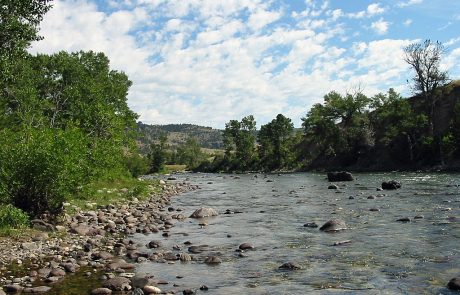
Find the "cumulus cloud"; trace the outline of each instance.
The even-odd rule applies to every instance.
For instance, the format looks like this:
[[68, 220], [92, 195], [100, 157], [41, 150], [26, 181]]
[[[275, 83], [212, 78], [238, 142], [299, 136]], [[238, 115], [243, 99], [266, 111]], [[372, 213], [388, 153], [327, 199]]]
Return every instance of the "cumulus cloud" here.
[[[351, 16], [340, 8], [332, 7], [328, 1], [309, 0], [296, 11], [289, 10], [289, 1], [237, 0], [130, 0], [124, 1], [102, 0], [55, 0], [53, 9], [44, 17], [41, 34], [46, 38], [33, 44], [31, 52], [53, 53], [62, 50], [74, 51], [81, 50], [104, 51], [110, 59], [112, 68], [125, 71], [134, 83], [128, 95], [128, 102], [131, 108], [140, 115], [140, 120], [146, 123], [162, 124], [171, 123], [192, 123], [222, 128], [226, 121], [253, 114], [260, 125], [272, 120], [279, 112], [291, 117], [296, 125], [300, 125], [300, 119], [314, 103], [321, 102], [324, 94], [332, 90], [345, 91], [354, 85], [363, 85], [367, 94], [373, 94], [391, 87], [399, 88], [407, 67], [402, 60], [402, 48], [412, 40], [360, 40], [361, 34], [372, 28], [379, 36], [388, 33], [390, 23], [382, 18], [372, 23], [372, 17], [384, 14], [387, 9], [379, 3], [373, 3]], [[360, 31], [346, 23], [352, 17], [359, 19]], [[448, 62], [458, 66], [458, 52], [449, 56]]]
[[424, 1], [422, 0], [410, 0], [406, 1], [403, 1], [398, 3], [397, 6], [400, 7], [405, 7], [413, 5], [422, 3]]
[[371, 27], [377, 34], [381, 35], [385, 35], [388, 31], [389, 26], [389, 22], [382, 20], [384, 19], [379, 19], [378, 21], [372, 22]]

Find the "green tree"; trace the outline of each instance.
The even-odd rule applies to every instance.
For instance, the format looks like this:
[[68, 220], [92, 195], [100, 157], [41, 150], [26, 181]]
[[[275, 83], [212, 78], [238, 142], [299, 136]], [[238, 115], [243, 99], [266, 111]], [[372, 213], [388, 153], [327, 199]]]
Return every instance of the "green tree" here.
[[150, 164], [149, 173], [157, 173], [163, 170], [164, 168], [164, 164], [166, 163], [167, 159], [167, 137], [164, 133], [160, 137], [158, 142], [156, 144], [155, 142], [150, 145], [150, 151], [148, 155], [149, 162]]
[[306, 144], [308, 148], [306, 157], [312, 159], [324, 157], [329, 158], [339, 156], [346, 157], [348, 162], [356, 160], [356, 156], [360, 154], [362, 150], [373, 146], [373, 139], [368, 117], [368, 111], [370, 99], [359, 91], [352, 93], [348, 93], [344, 96], [334, 91], [325, 95], [323, 104], [315, 104], [307, 114], [306, 117], [302, 118]]
[[245, 117], [241, 121], [233, 120], [229, 121], [226, 125], [223, 135], [226, 159], [229, 164], [229, 169], [233, 169], [245, 171], [253, 168], [256, 154], [255, 143], [255, 139], [256, 123], [253, 116], [250, 115]]
[[269, 123], [262, 126], [258, 135], [259, 151], [259, 157], [262, 167], [269, 170], [285, 168], [290, 166], [292, 159], [292, 150], [291, 141], [293, 129], [293, 124], [290, 119], [279, 113], [276, 118]]
[[413, 88], [416, 94], [421, 94], [425, 102], [427, 108], [428, 124], [428, 135], [433, 137], [435, 128], [433, 121], [435, 107], [437, 102], [441, 96], [437, 93], [440, 88], [444, 86], [449, 82], [448, 73], [441, 70], [440, 63], [445, 50], [444, 46], [439, 42], [433, 42], [429, 39], [421, 43], [413, 43], [404, 48], [405, 54], [404, 60], [410, 65], [415, 72], [413, 79]]
[[186, 143], [182, 145], [177, 148], [177, 161], [181, 164], [186, 164], [188, 169], [193, 169], [200, 165], [204, 161], [206, 160], [206, 155], [201, 151], [201, 147], [197, 139], [193, 137], [187, 139]]
[[389, 89], [387, 94], [381, 93], [373, 97], [371, 106], [374, 110], [370, 115], [371, 123], [375, 132], [376, 143], [381, 147], [393, 151], [393, 155], [398, 155], [399, 160], [411, 163], [416, 159], [424, 140], [424, 134], [423, 130], [427, 124], [427, 119], [425, 114], [415, 114], [407, 99], [402, 98], [394, 89]]

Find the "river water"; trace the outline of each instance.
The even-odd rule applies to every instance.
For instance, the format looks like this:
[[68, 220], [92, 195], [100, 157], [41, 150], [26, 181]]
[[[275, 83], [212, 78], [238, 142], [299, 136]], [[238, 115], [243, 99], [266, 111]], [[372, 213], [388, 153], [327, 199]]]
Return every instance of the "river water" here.
[[[164, 238], [161, 234], [135, 235], [133, 239], [144, 245], [153, 240], [161, 240], [163, 247], [175, 253], [186, 252], [188, 247], [183, 243], [188, 241], [195, 245], [209, 244], [209, 251], [198, 255], [198, 262], [155, 263], [150, 261], [139, 264], [136, 271], [166, 280], [170, 284], [162, 286], [163, 290], [186, 288], [197, 289], [202, 285], [210, 287], [208, 292], [198, 290], [196, 294], [459, 294], [446, 289], [446, 284], [452, 278], [460, 275], [460, 174], [392, 173], [355, 174], [356, 181], [338, 183], [339, 189], [328, 189], [329, 184], [324, 174], [304, 173], [259, 175], [182, 174], [177, 176], [177, 181], [188, 181], [202, 188], [173, 198], [172, 207], [182, 209], [187, 216], [200, 207], [211, 207], [221, 212], [219, 216], [206, 219], [208, 225], [203, 227], [199, 225], [203, 220], [188, 219], [175, 225], [171, 230], [171, 236]], [[340, 218], [346, 222], [350, 229], [335, 233], [328, 233], [302, 226], [308, 222], [315, 222], [320, 226], [331, 218]], [[392, 179], [400, 181], [403, 187], [395, 191], [376, 191], [382, 181]], [[223, 263], [212, 266], [203, 263], [204, 257], [213, 254], [218, 255]], [[243, 241], [254, 244], [254, 250], [245, 252], [242, 258], [236, 250]], [[283, 271], [277, 268], [287, 261], [295, 262], [302, 268], [294, 271]], [[346, 240], [352, 241], [341, 246], [332, 246], [336, 242]], [[411, 222], [397, 222], [400, 217], [409, 217]], [[223, 214], [227, 209], [241, 213]], [[173, 250], [174, 245], [178, 245], [182, 250]], [[370, 211], [371, 207], [380, 211]]]

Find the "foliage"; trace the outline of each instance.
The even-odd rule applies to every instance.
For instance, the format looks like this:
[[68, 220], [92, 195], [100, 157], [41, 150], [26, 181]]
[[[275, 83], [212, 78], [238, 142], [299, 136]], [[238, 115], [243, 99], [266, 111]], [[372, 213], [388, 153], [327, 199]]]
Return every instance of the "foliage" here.
[[166, 143], [167, 139], [166, 135], [162, 135], [158, 143], [153, 142], [150, 146], [150, 151], [148, 155], [149, 165], [149, 173], [157, 173], [163, 170], [165, 164], [167, 159], [167, 150], [166, 152], [167, 147]]
[[28, 225], [29, 221], [29, 217], [25, 212], [20, 209], [17, 208], [10, 204], [1, 207], [0, 210], [0, 229], [11, 228], [20, 228]]
[[291, 166], [293, 159], [291, 141], [293, 130], [293, 124], [290, 119], [279, 113], [276, 118], [266, 125], [262, 125], [259, 133], [258, 134], [259, 152], [260, 164], [264, 169], [271, 170], [283, 168]]
[[187, 165], [187, 169], [194, 169], [202, 162], [206, 159], [206, 155], [202, 151], [197, 139], [190, 137], [186, 143], [182, 145], [177, 148], [177, 163]]
[[361, 149], [369, 147], [373, 145], [372, 131], [368, 120], [367, 113], [371, 100], [359, 91], [352, 93], [348, 93], [344, 96], [334, 91], [333, 91], [324, 96], [324, 104], [315, 104], [303, 119], [302, 117], [304, 132], [307, 140], [317, 152], [310, 156], [314, 158], [321, 157], [332, 157], [358, 154]]
[[225, 151], [225, 157], [228, 162], [228, 166], [229, 170], [238, 170], [245, 171], [250, 169], [254, 164], [256, 154], [255, 143], [255, 139], [256, 123], [253, 116], [251, 115], [244, 117], [241, 121], [231, 120], [227, 123], [223, 134]]
[[42, 129], [24, 129], [19, 132], [4, 129], [0, 133], [0, 161], [1, 165], [0, 174], [0, 197], [2, 203], [9, 203], [33, 215], [39, 214], [45, 211], [58, 212], [61, 208], [62, 202], [69, 196], [77, 191], [78, 186], [90, 181], [90, 164], [87, 160], [87, 140], [82, 132], [77, 129], [64, 130]]
[[52, 1], [38, 0], [18, 1], [4, 0], [0, 0], [0, 58], [6, 57], [11, 58], [12, 56], [25, 54], [25, 49], [29, 46], [32, 41], [40, 40], [41, 38], [38, 34], [38, 27], [45, 13], [52, 7], [48, 4]]
[[145, 157], [136, 152], [133, 152], [128, 155], [124, 155], [124, 164], [131, 176], [136, 178], [147, 173], [149, 169], [149, 166], [148, 159]]

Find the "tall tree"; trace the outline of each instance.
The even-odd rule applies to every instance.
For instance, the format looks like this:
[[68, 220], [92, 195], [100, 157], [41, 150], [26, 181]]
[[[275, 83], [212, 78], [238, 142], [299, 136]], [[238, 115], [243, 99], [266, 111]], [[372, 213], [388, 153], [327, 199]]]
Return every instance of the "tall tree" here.
[[269, 123], [262, 126], [258, 135], [259, 149], [259, 155], [261, 166], [270, 170], [284, 168], [290, 165], [292, 150], [291, 152], [290, 140], [292, 136], [293, 128], [293, 124], [290, 119], [279, 113], [276, 118]]
[[435, 128], [433, 121], [433, 118], [435, 106], [440, 97], [437, 92], [439, 88], [445, 85], [449, 82], [448, 73], [440, 69], [440, 63], [445, 49], [441, 42], [433, 42], [430, 40], [426, 40], [422, 43], [413, 43], [404, 48], [405, 55], [404, 59], [412, 68], [415, 72], [413, 79], [412, 77], [414, 91], [419, 94], [424, 98], [427, 108], [429, 136], [433, 136]]
[[231, 120], [227, 123], [223, 134], [225, 150], [226, 151], [225, 156], [230, 165], [230, 169], [247, 170], [251, 168], [255, 159], [255, 139], [256, 123], [253, 116], [250, 115], [245, 117], [241, 121]]

